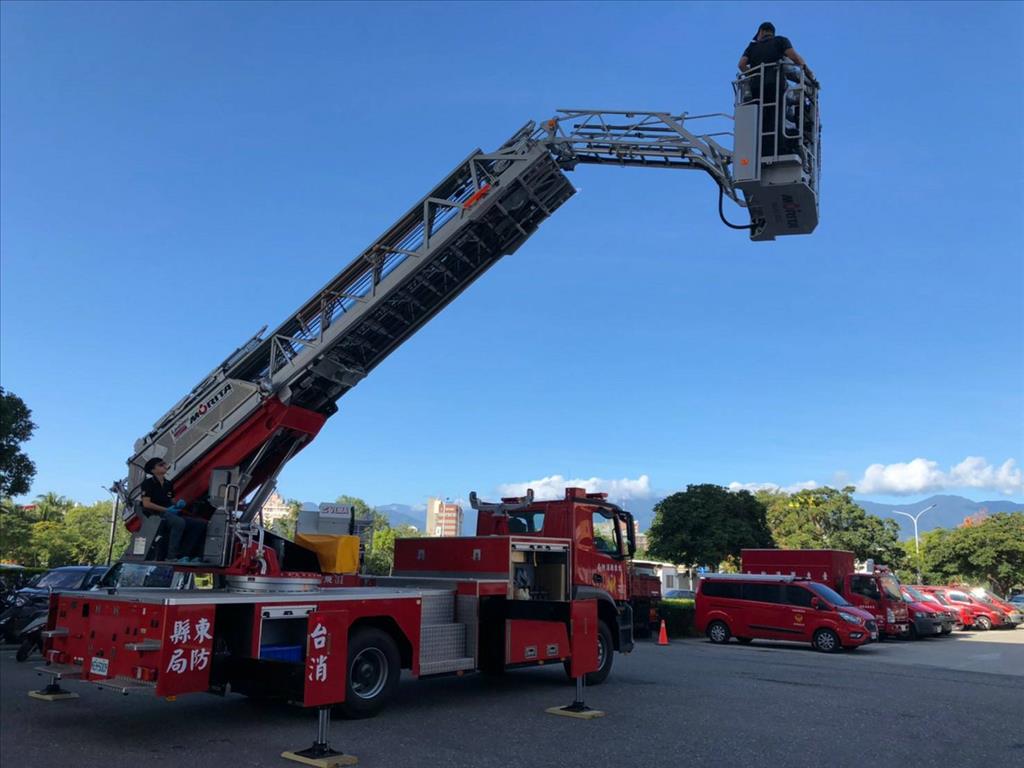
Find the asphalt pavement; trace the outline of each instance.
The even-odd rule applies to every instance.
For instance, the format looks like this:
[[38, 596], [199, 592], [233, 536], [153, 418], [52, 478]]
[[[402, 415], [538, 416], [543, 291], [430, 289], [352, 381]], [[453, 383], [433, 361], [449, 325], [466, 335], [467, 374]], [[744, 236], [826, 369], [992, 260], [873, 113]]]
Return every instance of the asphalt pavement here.
[[[607, 717], [587, 721], [549, 716], [544, 708], [569, 703], [574, 694], [560, 667], [512, 672], [498, 679], [475, 676], [403, 682], [396, 701], [377, 718], [360, 721], [333, 720], [332, 745], [354, 755], [368, 768], [434, 767], [507, 768], [511, 765], [594, 768], [610, 765], [668, 767], [699, 765], [756, 766], [958, 766], [1024, 765], [1024, 628], [1017, 630], [867, 646], [855, 651], [826, 656], [802, 646], [756, 642], [749, 646], [714, 646], [702, 640], [675, 641], [665, 648], [644, 641], [631, 656], [618, 656], [608, 683], [587, 690], [587, 704], [607, 711]], [[87, 768], [287, 766], [280, 752], [309, 746], [315, 733], [315, 712], [282, 704], [251, 701], [240, 696], [191, 695], [169, 702], [136, 693], [126, 697], [90, 686], [67, 684], [82, 695], [78, 700], [50, 703], [28, 699], [25, 692], [46, 682], [32, 671], [33, 664], [17, 664], [10, 645], [0, 651], [0, 763], [6, 768]]]

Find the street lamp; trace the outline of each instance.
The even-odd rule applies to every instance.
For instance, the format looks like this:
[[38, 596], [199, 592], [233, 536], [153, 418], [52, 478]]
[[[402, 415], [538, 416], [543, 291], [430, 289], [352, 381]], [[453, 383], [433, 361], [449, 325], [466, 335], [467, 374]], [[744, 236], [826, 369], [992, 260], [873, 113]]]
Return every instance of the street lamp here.
[[921, 515], [937, 506], [935, 503], [921, 510], [915, 515], [897, 510], [893, 510], [894, 514], [899, 514], [908, 517], [913, 521], [915, 542], [917, 559], [917, 580], [919, 584], [922, 583], [922, 579], [920, 567], [920, 548], [918, 532], [918, 521]]

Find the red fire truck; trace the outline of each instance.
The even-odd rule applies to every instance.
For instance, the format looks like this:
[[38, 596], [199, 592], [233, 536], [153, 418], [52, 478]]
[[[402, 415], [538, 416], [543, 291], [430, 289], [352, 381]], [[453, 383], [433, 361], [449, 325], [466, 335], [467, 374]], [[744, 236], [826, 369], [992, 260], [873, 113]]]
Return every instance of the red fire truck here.
[[909, 635], [909, 615], [896, 578], [885, 566], [877, 566], [869, 560], [864, 571], [857, 572], [852, 552], [837, 550], [744, 549], [741, 553], [743, 573], [794, 575], [812, 579], [832, 588], [854, 605], [868, 610], [877, 620], [880, 636], [903, 637]]
[[[417, 677], [479, 670], [497, 673], [514, 667], [562, 663], [572, 678], [585, 673], [590, 684], [602, 682], [611, 670], [614, 651], [632, 651], [632, 612], [629, 602], [627, 562], [634, 549], [632, 516], [600, 495], [569, 487], [563, 500], [534, 502], [532, 494], [490, 505], [471, 497], [478, 512], [478, 537], [402, 539], [396, 542], [394, 573], [389, 578], [279, 570], [262, 574], [237, 572], [221, 576], [224, 589], [207, 591], [122, 590], [109, 593], [65, 593], [54, 598], [46, 651], [49, 672], [122, 691], [149, 690], [161, 696], [200, 692], [272, 695], [312, 706], [339, 704], [349, 716], [375, 715], [393, 695], [402, 667]], [[595, 521], [609, 524], [610, 537], [595, 536]], [[282, 541], [267, 540], [262, 545], [272, 553]]]
[[353, 573], [329, 573], [324, 554], [275, 535], [263, 527], [261, 513], [284, 466], [316, 437], [342, 397], [501, 258], [515, 252], [576, 190], [565, 173], [581, 163], [698, 169], [710, 174], [720, 188], [719, 217], [725, 195], [748, 209], [750, 225], [729, 224], [759, 241], [812, 232], [817, 225], [819, 132], [816, 83], [796, 74], [801, 112], [782, 154], [777, 135], [773, 151], [764, 150], [759, 103], [750, 97], [748, 74], [735, 84], [737, 129], [733, 151], [720, 145], [717, 132], [700, 132], [694, 116], [652, 112], [568, 110], [541, 124], [529, 122], [492, 153], [476, 149], [270, 334], [263, 328], [214, 368], [137, 440], [128, 461], [128, 476], [113, 485], [132, 539], [125, 559], [158, 559], [170, 509], [151, 513], [140, 505], [146, 464], [158, 458], [188, 514], [207, 521], [202, 555], [175, 567], [214, 573], [217, 589], [191, 592], [151, 590], [61, 594], [52, 600], [44, 651], [53, 683], [44, 695], [58, 695], [56, 680], [73, 677], [126, 692], [140, 688], [164, 697], [199, 691], [273, 694], [319, 708], [320, 728], [314, 750], [325, 750], [329, 704], [340, 704], [353, 717], [374, 714], [393, 693], [401, 667], [421, 676], [560, 662], [577, 681], [577, 704], [584, 674], [597, 682], [609, 673], [613, 650], [629, 651], [633, 642], [626, 563], [633, 550], [632, 520], [604, 499], [572, 488], [564, 500], [534, 505], [531, 498], [481, 506], [481, 536], [455, 540], [403, 541], [396, 551], [396, 575], [366, 583]]

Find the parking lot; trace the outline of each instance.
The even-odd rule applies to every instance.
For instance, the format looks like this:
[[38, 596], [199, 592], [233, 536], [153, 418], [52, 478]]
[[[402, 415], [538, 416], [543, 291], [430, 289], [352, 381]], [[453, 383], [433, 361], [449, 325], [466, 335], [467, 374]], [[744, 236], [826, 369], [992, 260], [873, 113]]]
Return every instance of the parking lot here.
[[[1024, 764], [1024, 628], [867, 646], [851, 653], [823, 655], [803, 646], [764, 642], [715, 646], [701, 640], [676, 641], [664, 648], [645, 641], [628, 657], [619, 656], [608, 684], [588, 690], [588, 703], [607, 712], [606, 718], [584, 721], [548, 716], [544, 708], [570, 702], [573, 692], [559, 667], [516, 672], [497, 679], [477, 676], [403, 682], [396, 701], [375, 720], [334, 721], [333, 745], [357, 756], [364, 766], [502, 766], [520, 762], [531, 766], [684, 765], [711, 763], [742, 766], [901, 765], [938, 763], [965, 766]], [[0, 650], [0, 763], [27, 768], [78, 766], [286, 766], [279, 752], [308, 746], [314, 734], [314, 713], [281, 704], [195, 694], [170, 702], [136, 694], [126, 697], [89, 686], [68, 684], [81, 698], [52, 704], [28, 699], [25, 692], [43, 684], [30, 663], [16, 664], [12, 646]]]

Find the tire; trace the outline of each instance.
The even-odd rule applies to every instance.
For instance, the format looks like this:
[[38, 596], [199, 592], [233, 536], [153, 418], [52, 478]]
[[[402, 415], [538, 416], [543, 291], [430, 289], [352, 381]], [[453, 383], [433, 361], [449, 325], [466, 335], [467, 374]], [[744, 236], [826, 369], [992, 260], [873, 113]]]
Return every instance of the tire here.
[[727, 643], [731, 635], [728, 625], [721, 621], [713, 621], [707, 628], [706, 633], [708, 638], [712, 643], [721, 644]]
[[752, 642], [752, 638], [746, 637], [738, 637], [737, 640], [740, 644], [745, 644], [743, 645], [749, 644]]
[[598, 652], [599, 668], [595, 671], [587, 674], [585, 678], [587, 685], [597, 685], [605, 681], [612, 669], [614, 658], [614, 650], [613, 637], [610, 629], [604, 621], [598, 621]]
[[986, 616], [978, 616], [975, 621], [975, 629], [979, 631], [987, 631], [991, 630], [993, 625], [991, 620]]
[[400, 673], [400, 655], [394, 639], [387, 633], [379, 629], [367, 627], [356, 630], [349, 639], [347, 662], [345, 702], [339, 706], [344, 715], [352, 719], [360, 719], [374, 716], [386, 706], [397, 689]]
[[909, 631], [909, 640], [920, 640], [920, 636], [912, 622]]
[[30, 638], [23, 641], [16, 652], [16, 662], [22, 662], [26, 661], [36, 647], [36, 642]]
[[820, 629], [813, 635], [812, 644], [815, 650], [825, 653], [833, 653], [841, 650], [841, 644], [838, 636], [833, 630], [827, 629]]
[[951, 626], [949, 629], [943, 628], [941, 631], [941, 635], [950, 635], [953, 630]]

